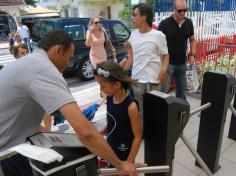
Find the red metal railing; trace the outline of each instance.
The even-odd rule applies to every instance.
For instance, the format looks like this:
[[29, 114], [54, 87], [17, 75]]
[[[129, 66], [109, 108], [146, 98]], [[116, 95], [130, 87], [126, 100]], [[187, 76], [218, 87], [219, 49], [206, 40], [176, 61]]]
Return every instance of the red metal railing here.
[[206, 71], [210, 71], [212, 70], [220, 72], [228, 73], [232, 75], [236, 76], [236, 33], [235, 35], [229, 36], [224, 36], [214, 39], [207, 39], [201, 40], [197, 42], [196, 55], [196, 63], [198, 66], [198, 72], [200, 83], [201, 83], [203, 75]]

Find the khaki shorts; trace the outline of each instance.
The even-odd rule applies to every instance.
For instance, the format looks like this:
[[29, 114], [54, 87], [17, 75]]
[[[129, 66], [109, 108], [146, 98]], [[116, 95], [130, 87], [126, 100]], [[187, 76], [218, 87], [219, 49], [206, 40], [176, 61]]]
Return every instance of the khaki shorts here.
[[147, 83], [137, 83], [136, 85], [132, 86], [134, 95], [136, 100], [138, 101], [139, 105], [139, 112], [141, 120], [141, 125], [143, 130], [143, 95], [147, 92], [154, 90], [160, 91], [160, 87], [161, 88], [159, 84]]

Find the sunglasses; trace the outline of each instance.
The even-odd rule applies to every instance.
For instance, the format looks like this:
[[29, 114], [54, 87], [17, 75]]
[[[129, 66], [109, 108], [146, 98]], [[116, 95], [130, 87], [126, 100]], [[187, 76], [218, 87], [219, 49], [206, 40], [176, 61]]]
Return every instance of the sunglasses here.
[[100, 21], [96, 21], [96, 22], [93, 23], [95, 24], [100, 24]]
[[184, 12], [184, 13], [188, 10], [186, 9], [177, 9], [175, 10], [179, 13]]

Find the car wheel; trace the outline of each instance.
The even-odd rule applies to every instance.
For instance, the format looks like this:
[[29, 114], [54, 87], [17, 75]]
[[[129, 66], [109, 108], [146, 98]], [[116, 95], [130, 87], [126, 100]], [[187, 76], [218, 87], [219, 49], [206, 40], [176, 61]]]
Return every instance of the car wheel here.
[[86, 59], [84, 59], [80, 62], [77, 72], [77, 76], [81, 79], [86, 81], [91, 80], [94, 78], [93, 71], [93, 67], [91, 63], [87, 57]]

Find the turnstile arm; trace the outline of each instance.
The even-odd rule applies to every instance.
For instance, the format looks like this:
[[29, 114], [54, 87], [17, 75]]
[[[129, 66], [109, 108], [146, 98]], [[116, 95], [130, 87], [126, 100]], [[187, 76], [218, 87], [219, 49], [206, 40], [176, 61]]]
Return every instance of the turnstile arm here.
[[235, 117], [236, 117], [236, 111], [233, 105], [231, 104], [230, 103], [230, 107], [229, 107]]
[[[160, 173], [169, 172], [169, 166], [150, 166], [148, 167], [143, 167], [137, 168], [138, 173]], [[98, 173], [102, 174], [103, 175], [115, 175], [119, 174], [118, 170], [115, 168], [101, 168], [103, 169], [98, 169]]]

